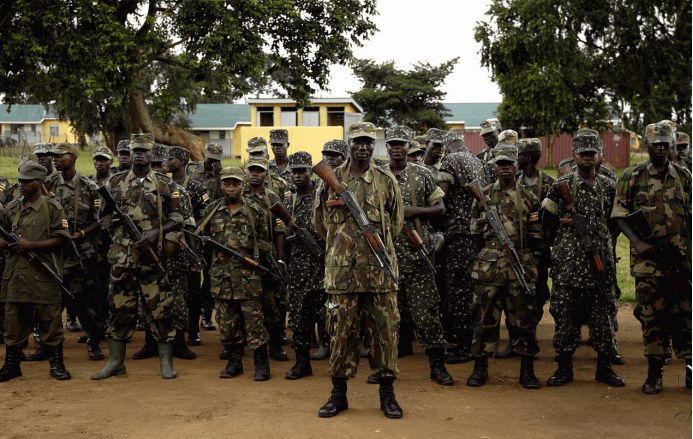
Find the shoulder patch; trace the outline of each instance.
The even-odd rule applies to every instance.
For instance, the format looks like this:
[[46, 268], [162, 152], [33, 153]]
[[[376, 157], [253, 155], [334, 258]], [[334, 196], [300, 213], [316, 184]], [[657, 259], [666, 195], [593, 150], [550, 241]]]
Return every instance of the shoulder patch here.
[[539, 216], [538, 212], [535, 212], [531, 213], [529, 218], [529, 222], [538, 222], [539, 220]]
[[101, 205], [101, 199], [98, 198], [94, 200], [94, 207], [97, 209], [99, 209]]
[[178, 190], [174, 190], [172, 194], [172, 198], [176, 199], [179, 198], [180, 198], [180, 191]]
[[63, 228], [67, 229], [68, 227], [68, 223], [67, 219], [63, 219], [62, 222]]
[[204, 199], [202, 200], [206, 202], [209, 201], [209, 197], [207, 193], [205, 193], [202, 198]]

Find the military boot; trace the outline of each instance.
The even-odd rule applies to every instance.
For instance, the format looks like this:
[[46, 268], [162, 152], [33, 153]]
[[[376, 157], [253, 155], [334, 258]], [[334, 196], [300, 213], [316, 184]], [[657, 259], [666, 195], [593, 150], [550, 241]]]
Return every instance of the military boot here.
[[82, 329], [81, 325], [77, 322], [77, 318], [74, 311], [73, 307], [69, 306], [67, 308], [66, 329], [70, 332], [80, 332]]
[[340, 412], [348, 409], [347, 388], [347, 377], [332, 377], [333, 389], [327, 403], [319, 409], [319, 417], [324, 418], [334, 417]]
[[647, 378], [642, 387], [642, 392], [646, 394], [657, 394], [661, 391], [663, 374], [663, 360], [652, 356], [648, 356], [648, 371]]
[[496, 353], [495, 357], [500, 359], [504, 359], [513, 357], [517, 355], [512, 346], [512, 343], [509, 341], [507, 346], [501, 351]]
[[88, 339], [87, 344], [87, 350], [89, 358], [93, 361], [97, 361], [104, 360], [105, 356], [100, 346], [100, 335], [94, 335]]
[[475, 363], [473, 371], [467, 381], [467, 386], [475, 387], [479, 387], [485, 385], [488, 380], [488, 357], [483, 356], [481, 357], [475, 357]]
[[67, 370], [64, 364], [63, 353], [63, 345], [61, 342], [58, 346], [51, 349], [51, 356], [49, 360], [50, 368], [50, 376], [60, 381], [65, 380], [71, 379], [71, 375]]
[[255, 368], [254, 381], [265, 381], [270, 379], [270, 367], [268, 358], [267, 347], [267, 342], [254, 350], [254, 362]]
[[190, 350], [187, 346], [185, 342], [185, 334], [181, 331], [177, 331], [175, 341], [174, 340], [173, 356], [178, 358], [185, 359], [196, 359], [196, 353]]
[[459, 342], [452, 350], [452, 351], [447, 353], [445, 357], [445, 362], [448, 364], [460, 364], [468, 362], [474, 359], [474, 357], [471, 353], [469, 346], [466, 346]]
[[573, 352], [558, 353], [555, 360], [558, 364], [558, 368], [554, 374], [547, 382], [547, 386], [562, 386], [573, 381]]
[[225, 344], [225, 350], [229, 355], [228, 362], [224, 370], [222, 370], [220, 374], [220, 378], [232, 378], [244, 373], [241, 355], [243, 349], [242, 345]]
[[155, 357], [159, 355], [156, 341], [150, 331], [146, 331], [145, 336], [145, 344], [142, 349], [134, 354], [132, 358], [135, 360], [140, 360]]
[[22, 350], [21, 347], [11, 346], [6, 346], [6, 354], [4, 364], [0, 371], [0, 382], [5, 382], [22, 375], [20, 364], [20, 359]]
[[287, 355], [279, 342], [271, 342], [269, 348], [269, 355], [273, 360], [278, 361], [287, 361], [289, 360]]
[[79, 336], [77, 340], [77, 343], [82, 344], [86, 344], [88, 341], [90, 336], [89, 333], [85, 332], [85, 333]]
[[621, 387], [625, 386], [625, 382], [611, 367], [611, 354], [598, 354], [597, 367], [595, 378], [595, 380], [605, 383], [613, 387]]
[[692, 366], [691, 359], [685, 359], [686, 367], [686, 387], [691, 390], [691, 379], [692, 375], [691, 373], [693, 368]]
[[402, 418], [403, 413], [401, 408], [397, 402], [394, 391], [393, 382], [394, 381], [393, 377], [380, 377], [380, 387], [379, 391], [381, 408], [387, 418], [394, 419]]
[[126, 373], [126, 368], [124, 364], [126, 349], [126, 341], [116, 340], [109, 338], [107, 341], [109, 353], [109, 360], [105, 367], [99, 372], [92, 374], [91, 379], [94, 380], [99, 380], [108, 378], [115, 375], [121, 375]]
[[204, 330], [209, 331], [213, 331], [217, 329], [217, 327], [214, 323], [212, 319], [212, 307], [205, 307], [202, 311], [202, 321], [201, 326]]
[[173, 342], [158, 342], [157, 345], [159, 355], [161, 374], [164, 379], [173, 379], [177, 377], [177, 374], [173, 368]]
[[527, 389], [536, 389], [540, 387], [540, 384], [534, 373], [534, 356], [526, 356], [522, 355], [521, 358], [521, 364], [520, 377], [519, 382]]
[[285, 379], [295, 380], [301, 378], [312, 375], [312, 370], [310, 362], [310, 352], [308, 348], [300, 348], [295, 350], [296, 356], [296, 363], [294, 367], [285, 373]]
[[26, 361], [45, 361], [49, 359], [51, 355], [51, 350], [49, 347], [41, 346], [32, 354], [28, 355]]
[[323, 360], [329, 358], [330, 354], [330, 341], [320, 340], [318, 344], [318, 350], [310, 356], [310, 359], [318, 361]]
[[434, 348], [432, 349], [427, 349], [426, 353], [429, 357], [430, 375], [430, 379], [439, 384], [447, 386], [455, 384], [451, 376], [448, 372], [445, 366], [444, 355], [444, 348]]

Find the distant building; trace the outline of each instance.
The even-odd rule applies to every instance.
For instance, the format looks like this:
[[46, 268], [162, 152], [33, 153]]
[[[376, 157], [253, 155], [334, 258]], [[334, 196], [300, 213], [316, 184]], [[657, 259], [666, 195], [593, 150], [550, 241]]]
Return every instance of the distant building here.
[[[28, 144], [44, 142], [55, 143], [63, 142], [74, 143], [79, 143], [77, 134], [71, 126], [69, 120], [60, 120], [51, 107], [48, 111], [44, 105], [11, 105], [1, 104], [0, 109], [0, 137], [4, 142], [13, 141], [21, 144], [25, 139]], [[88, 143], [94, 143], [101, 140], [99, 135], [92, 135]]]

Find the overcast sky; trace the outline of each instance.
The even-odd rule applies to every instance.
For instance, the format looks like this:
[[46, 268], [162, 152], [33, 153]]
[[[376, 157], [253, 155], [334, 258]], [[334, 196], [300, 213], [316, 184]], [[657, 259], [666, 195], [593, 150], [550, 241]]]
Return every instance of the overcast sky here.
[[[430, 0], [378, 0], [378, 14], [373, 19], [379, 31], [362, 47], [354, 47], [354, 57], [371, 59], [381, 62], [394, 60], [396, 68], [409, 70], [415, 62], [428, 62], [432, 65], [438, 65], [459, 55], [460, 60], [442, 88], [448, 94], [443, 101], [464, 103], [481, 102], [500, 102], [501, 98], [497, 85], [491, 81], [488, 69], [480, 67], [479, 45], [474, 39], [474, 27], [477, 21], [487, 21], [485, 13], [488, 9], [488, 1]], [[332, 71], [329, 92], [319, 92], [317, 97], [345, 97], [361, 88], [361, 83], [353, 76], [350, 68], [336, 65]]]

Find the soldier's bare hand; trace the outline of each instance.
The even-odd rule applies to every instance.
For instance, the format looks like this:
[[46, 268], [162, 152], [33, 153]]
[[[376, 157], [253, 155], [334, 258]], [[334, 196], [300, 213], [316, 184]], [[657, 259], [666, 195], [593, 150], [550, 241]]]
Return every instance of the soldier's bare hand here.
[[639, 255], [654, 255], [654, 248], [649, 244], [644, 241], [640, 240], [640, 241], [634, 243], [634, 246]]
[[18, 241], [14, 243], [9, 243], [8, 246], [13, 250], [18, 253], [21, 253], [28, 250], [32, 250], [33, 248], [33, 242], [29, 241], [24, 238], [20, 236]]
[[75, 232], [71, 237], [73, 241], [77, 241], [81, 239], [82, 237], [82, 236], [81, 232]]
[[159, 233], [158, 229], [153, 229], [143, 233], [142, 239], [141, 239], [134, 245], [140, 250], [147, 250], [153, 247], [156, 242]]

